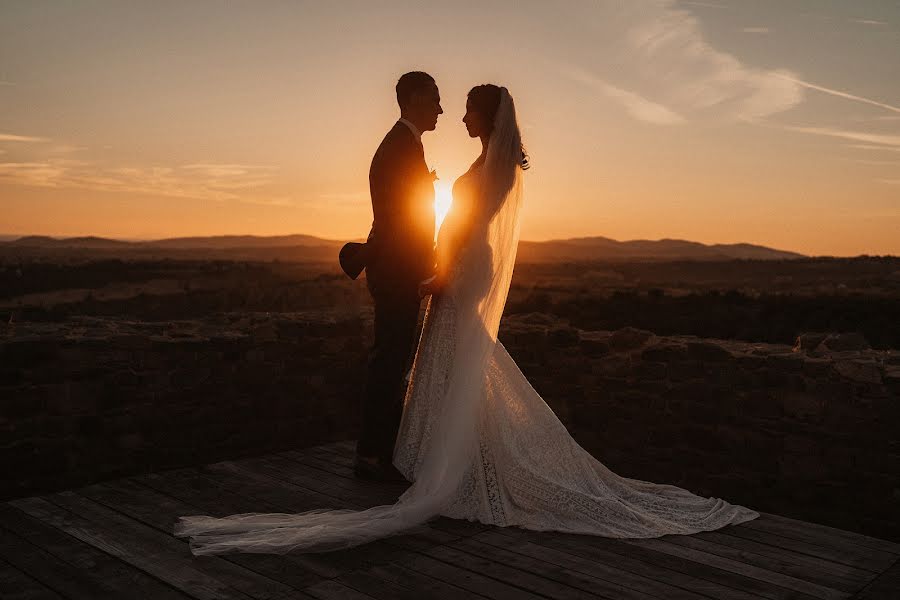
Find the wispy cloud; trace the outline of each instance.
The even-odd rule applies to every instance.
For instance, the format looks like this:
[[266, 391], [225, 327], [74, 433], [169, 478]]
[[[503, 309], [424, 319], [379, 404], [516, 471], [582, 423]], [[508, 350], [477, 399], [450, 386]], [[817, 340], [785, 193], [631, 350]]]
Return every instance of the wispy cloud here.
[[43, 142], [48, 140], [46, 138], [5, 133], [0, 133], [0, 142]]
[[685, 0], [679, 3], [685, 5], [702, 7], [711, 8], [715, 8], [722, 9], [729, 8], [729, 6], [724, 4], [719, 3], [696, 1], [689, 1]]
[[37, 187], [90, 189], [95, 191], [152, 195], [170, 197], [225, 201], [229, 200], [274, 206], [287, 206], [292, 204], [291, 198], [262, 196], [260, 190], [274, 183], [277, 169], [269, 166], [204, 163], [179, 166], [121, 167], [106, 167], [87, 161], [56, 158], [41, 161], [19, 162], [0, 162], [0, 182]]
[[263, 206], [282, 207], [289, 207], [297, 205], [295, 201], [292, 197], [267, 197], [265, 198], [249, 198], [241, 199], [241, 202]]
[[6, 80], [0, 80], [0, 87], [5, 86], [14, 86], [17, 85], [13, 82]]
[[705, 118], [740, 120], [759, 118], [790, 109], [802, 101], [804, 88], [790, 80], [794, 73], [748, 67], [734, 56], [714, 47], [706, 41], [697, 18], [672, 0], [627, 3], [605, 0], [602, 20], [596, 19], [597, 9], [585, 14], [566, 14], [567, 19], [584, 22], [597, 44], [593, 57], [575, 63], [568, 57], [563, 74], [617, 101], [636, 119], [658, 124], [671, 124]]
[[850, 144], [849, 147], [857, 149], [880, 151], [900, 152], [900, 147], [895, 147], [875, 145], [865, 144]]
[[649, 100], [635, 93], [610, 84], [583, 69], [572, 66], [564, 66], [560, 68], [571, 78], [595, 89], [610, 98], [619, 102], [631, 116], [639, 120], [655, 124], [670, 125], [683, 123], [685, 118], [663, 105]]
[[825, 127], [806, 127], [783, 125], [784, 129], [805, 133], [839, 138], [871, 144], [884, 146], [890, 148], [900, 148], [900, 135], [890, 135], [878, 134]]
[[771, 31], [771, 29], [767, 27], [746, 27], [741, 30], [745, 33], [756, 34], [769, 34]]
[[893, 122], [900, 121], [900, 115], [888, 115], [866, 116], [858, 116], [860, 115], [849, 118], [852, 122]]
[[869, 19], [851, 19], [851, 22], [872, 26], [885, 26], [889, 24], [887, 22]]
[[10, 183], [28, 186], [47, 187], [56, 187], [55, 183], [62, 177], [73, 164], [66, 164], [67, 161], [46, 161], [42, 162], [0, 162], [0, 182]]
[[65, 144], [63, 144], [51, 147], [48, 152], [59, 154], [68, 154], [82, 151], [87, 150], [87, 146], [81, 146]]
[[900, 107], [881, 102], [843, 91], [830, 88], [810, 83], [784, 73], [779, 73], [777, 76], [784, 79], [806, 88], [811, 89], [835, 96], [864, 103], [882, 108], [893, 112], [900, 113]]
[[880, 182], [891, 185], [900, 185], [900, 179], [879, 179]]
[[890, 165], [900, 167], [900, 160], [882, 160], [860, 159], [855, 159], [852, 161], [860, 164], [864, 164], [880, 166]]

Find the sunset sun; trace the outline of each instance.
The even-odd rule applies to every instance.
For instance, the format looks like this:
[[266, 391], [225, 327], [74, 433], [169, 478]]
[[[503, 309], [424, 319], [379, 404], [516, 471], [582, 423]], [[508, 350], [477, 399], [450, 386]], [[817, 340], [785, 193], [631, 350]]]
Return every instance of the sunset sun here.
[[452, 187], [450, 182], [440, 180], [435, 182], [435, 214], [436, 230], [439, 230], [441, 225], [447, 214], [452, 204]]

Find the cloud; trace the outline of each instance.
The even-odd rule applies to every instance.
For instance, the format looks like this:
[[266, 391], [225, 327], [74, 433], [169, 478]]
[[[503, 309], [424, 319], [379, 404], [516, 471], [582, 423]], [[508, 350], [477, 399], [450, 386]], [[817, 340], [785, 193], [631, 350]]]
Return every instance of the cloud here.
[[883, 151], [900, 152], [900, 147], [881, 146], [877, 145], [861, 144], [850, 144], [849, 147], [857, 149], [870, 150]]
[[769, 34], [771, 31], [771, 29], [766, 27], [746, 27], [741, 30], [745, 33], [756, 34]]
[[258, 198], [260, 189], [274, 183], [277, 168], [268, 166], [203, 163], [176, 167], [162, 166], [140, 167], [104, 167], [95, 163], [67, 159], [51, 158], [42, 161], [24, 162], [0, 162], [0, 182], [36, 187], [89, 189], [94, 191], [153, 195], [178, 198], [224, 201], [235, 201], [274, 206], [287, 206], [293, 204], [289, 198]]
[[900, 161], [896, 160], [882, 160], [860, 159], [854, 159], [853, 163], [854, 162], [861, 164], [876, 165], [882, 166], [886, 165], [890, 165], [900, 167]]
[[867, 19], [851, 19], [851, 22], [867, 25], [874, 26], [885, 26], [889, 23], [882, 21]]
[[595, 2], [583, 13], [567, 13], [559, 17], [592, 28], [590, 35], [596, 42], [592, 55], [577, 61], [567, 58], [561, 71], [566, 76], [588, 86], [622, 105], [632, 117], [650, 123], [671, 124], [705, 118], [732, 120], [749, 120], [788, 110], [803, 101], [803, 88], [789, 79], [795, 75], [787, 71], [751, 68], [734, 56], [713, 47], [704, 38], [698, 21], [689, 11], [677, 8], [673, 0], [661, 0], [624, 3], [612, 0], [604, 0], [599, 10]]
[[621, 104], [631, 116], [639, 120], [656, 124], [668, 125], [684, 123], [685, 119], [667, 107], [649, 100], [635, 93], [610, 84], [577, 67], [569, 66], [562, 66], [563, 71], [573, 79], [593, 88]]
[[4, 80], [0, 80], [0, 86], [14, 86], [17, 85], [13, 82]]
[[703, 7], [723, 9], [730, 8], [728, 5], [718, 3], [697, 1], [683, 1], [679, 4], [687, 5]]
[[891, 185], [900, 185], [900, 179], [878, 179], [880, 180], [875, 180], [877, 181]]
[[66, 144], [62, 144], [53, 147], [49, 149], [49, 152], [54, 153], [63, 154], [67, 154], [87, 150], [87, 146], [79, 146]]
[[63, 164], [65, 161], [54, 162], [49, 160], [44, 162], [10, 162], [0, 163], [0, 182], [11, 183], [28, 186], [47, 187], [56, 187], [55, 183], [63, 176], [71, 165]]
[[846, 92], [825, 87], [813, 84], [799, 79], [780, 72], [777, 76], [806, 88], [815, 90], [835, 96], [868, 104], [882, 108], [893, 112], [900, 113], [900, 107], [895, 106]]
[[257, 173], [263, 173], [273, 171], [274, 167], [259, 165], [235, 164], [199, 163], [183, 165], [181, 168], [203, 173], [208, 176], [213, 177], [220, 177], [241, 176], [256, 172]]
[[805, 127], [782, 125], [784, 129], [805, 133], [846, 139], [854, 141], [863, 142], [870, 145], [874, 144], [876, 148], [886, 147], [885, 149], [900, 148], [900, 135], [892, 135], [878, 134], [825, 127]]
[[251, 198], [241, 199], [241, 202], [263, 206], [282, 207], [289, 207], [297, 205], [292, 197], [271, 197], [269, 198]]
[[0, 142], [43, 142], [48, 140], [45, 138], [33, 136], [25, 136], [21, 135], [0, 133]]

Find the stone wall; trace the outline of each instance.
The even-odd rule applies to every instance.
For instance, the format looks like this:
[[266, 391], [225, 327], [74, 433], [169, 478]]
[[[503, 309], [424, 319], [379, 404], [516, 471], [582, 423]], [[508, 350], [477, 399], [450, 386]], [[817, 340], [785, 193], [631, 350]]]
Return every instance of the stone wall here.
[[78, 318], [62, 324], [23, 323], [0, 331], [0, 498], [63, 488], [107, 478], [351, 438], [358, 431], [358, 393], [363, 384], [368, 328], [364, 316], [337, 317], [320, 313], [268, 314], [226, 314], [203, 321], [146, 323], [112, 319]]
[[[505, 318], [500, 337], [529, 379], [584, 447], [621, 475], [678, 485], [705, 495], [715, 495], [762, 510], [900, 540], [900, 357], [896, 351], [873, 351], [854, 336], [804, 335], [796, 347], [658, 335], [628, 328], [612, 332], [577, 330], [549, 315], [533, 314]], [[5, 498], [74, 486], [106, 478], [354, 437], [358, 431], [359, 402], [372, 315], [311, 313], [224, 314], [200, 321], [149, 323], [110, 319], [76, 319], [63, 324], [24, 323], [0, 328], [0, 494]]]

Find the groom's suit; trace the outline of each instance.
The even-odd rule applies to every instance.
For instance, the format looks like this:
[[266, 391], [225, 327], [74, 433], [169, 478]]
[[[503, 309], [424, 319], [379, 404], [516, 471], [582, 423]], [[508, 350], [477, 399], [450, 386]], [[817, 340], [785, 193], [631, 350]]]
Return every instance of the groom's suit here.
[[369, 358], [366, 392], [363, 402], [363, 422], [357, 454], [379, 457], [390, 465], [402, 411], [406, 371], [415, 348], [415, 332], [420, 305], [417, 286], [434, 273], [434, 239], [435, 223], [433, 178], [425, 163], [423, 147], [414, 126], [401, 119], [387, 134], [374, 155], [369, 172], [370, 191], [374, 218], [366, 245], [366, 283], [375, 303], [375, 335]]

